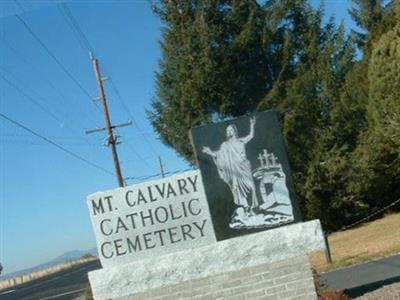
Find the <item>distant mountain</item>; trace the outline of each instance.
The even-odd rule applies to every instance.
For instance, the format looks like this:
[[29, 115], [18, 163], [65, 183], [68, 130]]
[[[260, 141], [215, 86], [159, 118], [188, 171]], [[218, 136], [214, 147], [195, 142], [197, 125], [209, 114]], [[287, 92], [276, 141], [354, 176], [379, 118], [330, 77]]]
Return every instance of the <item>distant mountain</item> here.
[[23, 275], [24, 274], [30, 273], [48, 268], [49, 267], [66, 262], [76, 260], [80, 258], [84, 255], [87, 254], [91, 254], [95, 256], [98, 256], [97, 248], [91, 248], [93, 249], [85, 250], [74, 250], [66, 252], [63, 254], [47, 262], [46, 262], [34, 267], [18, 271], [0, 276], [0, 281], [3, 280]]
[[98, 257], [97, 248], [93, 248], [85, 251], [83, 250], [75, 250], [67, 252], [50, 261], [40, 265], [34, 268], [40, 267], [42, 268], [46, 268], [46, 266], [50, 266], [62, 263], [64, 262], [76, 260], [80, 258], [84, 255], [87, 254], [91, 254]]

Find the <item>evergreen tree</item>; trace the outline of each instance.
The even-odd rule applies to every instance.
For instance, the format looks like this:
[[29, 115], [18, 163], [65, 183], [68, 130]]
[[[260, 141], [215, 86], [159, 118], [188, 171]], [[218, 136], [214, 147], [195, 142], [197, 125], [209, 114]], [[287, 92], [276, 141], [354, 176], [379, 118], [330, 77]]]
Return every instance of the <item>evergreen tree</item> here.
[[303, 208], [312, 207], [311, 202], [316, 200], [305, 201], [310, 194], [308, 190], [312, 180], [308, 182], [309, 172], [311, 162], [325, 160], [322, 154], [331, 149], [333, 142], [320, 137], [331, 136], [332, 111], [340, 100], [340, 93], [346, 77], [353, 64], [354, 48], [350, 40], [346, 38], [344, 26], [336, 27], [333, 19], [322, 25], [323, 9], [314, 10], [306, 0], [271, 0], [262, 5], [255, 1], [227, 1], [206, 0], [193, 2], [159, 1], [154, 10], [165, 23], [162, 45], [162, 57], [157, 75], [157, 92], [149, 116], [162, 141], [175, 149], [188, 160], [192, 160], [192, 152], [188, 137], [188, 130], [194, 126], [244, 114], [250, 111], [274, 108], [282, 113], [283, 129], [288, 148], [296, 185]]
[[188, 134], [191, 127], [237, 116], [256, 110], [277, 109], [280, 113], [297, 191], [306, 218], [320, 218], [329, 229], [336, 229], [357, 219], [399, 196], [400, 148], [399, 73], [399, 15], [395, 15], [393, 8], [400, 9], [398, 3], [380, 0], [355, 0], [351, 14], [362, 30], [356, 37], [363, 57], [356, 62], [354, 39], [346, 37], [344, 25], [336, 26], [333, 20], [323, 23], [323, 9], [313, 9], [306, 0], [269, 0], [263, 4], [254, 0], [216, 0], [178, 1], [159, 0], [153, 9], [164, 23], [161, 65], [156, 75], [157, 92], [148, 115], [153, 125], [164, 143], [172, 147], [187, 160], [192, 161], [193, 156]]
[[400, 25], [398, 21], [400, 16], [398, 11], [397, 16], [393, 9], [385, 21], [383, 27], [386, 32], [372, 44], [371, 59], [368, 66], [369, 90], [367, 107], [367, 117], [368, 127], [360, 137], [359, 144], [352, 157], [354, 167], [353, 180], [349, 185], [349, 190], [354, 196], [364, 200], [372, 210], [380, 208], [400, 197], [400, 144], [399, 140], [400, 120], [399, 100], [400, 92], [399, 74], [400, 68], [399, 62], [400, 58]]
[[[394, 153], [400, 154], [400, 21], [396, 25], [379, 39], [374, 45], [371, 59], [369, 64], [368, 75], [371, 83], [369, 93], [369, 101], [368, 106], [369, 120], [371, 125], [379, 136], [389, 144]], [[400, 20], [400, 13], [396, 18]]]
[[352, 33], [356, 41], [360, 48], [364, 47], [368, 40], [368, 35], [373, 32], [376, 26], [380, 24], [384, 18], [386, 8], [391, 5], [385, 6], [384, 0], [352, 0], [354, 7], [348, 11], [358, 26], [363, 30], [359, 31], [352, 30]]
[[187, 160], [191, 161], [193, 156], [187, 133], [191, 127], [224, 118], [241, 115], [254, 110], [256, 105], [264, 95], [275, 75], [276, 63], [270, 61], [274, 54], [274, 47], [266, 47], [274, 37], [266, 26], [264, 9], [255, 1], [224, 1], [214, 0], [174, 2], [165, 0], [158, 2], [154, 9], [165, 24], [163, 35], [160, 69], [156, 74], [157, 94], [148, 113], [152, 123], [164, 143], [172, 147]]
[[[395, 188], [399, 184], [398, 175], [399, 165], [393, 163], [394, 155], [389, 149], [389, 143], [383, 141], [383, 132], [387, 132], [388, 126], [382, 126], [381, 134], [376, 134], [378, 120], [373, 119], [386, 120], [382, 108], [383, 95], [372, 96], [380, 91], [387, 91], [391, 94], [396, 88], [386, 86], [390, 82], [398, 82], [388, 79], [393, 75], [388, 74], [396, 59], [388, 60], [388, 56], [382, 55], [377, 59], [377, 48], [388, 30], [397, 24], [393, 15], [393, 11], [391, 5], [383, 6], [383, 1], [356, 1], [359, 5], [357, 13], [353, 10], [353, 15], [360, 26], [365, 29], [363, 53], [362, 59], [354, 65], [347, 74], [345, 82], [340, 89], [340, 99], [335, 104], [330, 115], [330, 125], [318, 138], [319, 143], [307, 173], [306, 192], [307, 216], [311, 218], [319, 217], [328, 228], [337, 229], [343, 225], [359, 219], [375, 209], [393, 200], [393, 195], [399, 195]], [[379, 49], [395, 48], [386, 44]], [[383, 73], [389, 76], [382, 78]], [[389, 39], [394, 39], [393, 33]], [[395, 109], [392, 114], [396, 115]]]
[[[302, 9], [293, 10], [299, 14], [290, 14], [296, 24], [294, 33], [287, 29], [284, 51], [284, 57], [288, 60], [278, 79], [273, 87], [260, 104], [259, 110], [274, 108], [282, 113], [283, 127], [298, 195], [305, 215], [309, 217], [321, 217], [326, 211], [317, 202], [327, 201], [318, 197], [313, 197], [310, 187], [314, 184], [318, 185], [320, 180], [325, 179], [309, 175], [309, 169], [313, 166], [319, 166], [319, 162], [325, 160], [324, 154], [333, 147], [332, 142], [324, 137], [331, 135], [331, 112], [340, 98], [338, 91], [342, 88], [347, 74], [353, 65], [354, 53], [354, 47], [351, 41], [345, 37], [343, 24], [337, 29], [333, 20], [322, 26], [323, 9], [315, 11], [304, 2]], [[319, 213], [315, 209], [310, 213], [312, 206], [319, 206]], [[325, 189], [324, 194], [329, 193]]]
[[207, 15], [211, 22], [206, 22], [204, 14], [200, 14], [195, 5], [188, 1], [184, 1], [177, 3], [170, 1], [164, 1], [154, 7], [155, 11], [168, 26], [164, 29], [162, 47], [162, 58], [160, 62], [160, 71], [156, 73], [157, 96], [153, 102], [153, 108], [149, 115], [153, 125], [164, 143], [175, 147], [177, 151], [185, 157], [189, 157], [191, 151], [190, 145], [187, 141], [187, 127], [193, 124], [198, 124], [203, 121], [208, 121], [209, 117], [208, 106], [214, 104], [215, 98], [211, 94], [216, 87], [218, 78], [213, 63], [217, 63], [214, 58], [217, 54], [211, 46], [213, 39], [217, 40], [219, 36], [218, 20], [221, 16], [217, 13]]

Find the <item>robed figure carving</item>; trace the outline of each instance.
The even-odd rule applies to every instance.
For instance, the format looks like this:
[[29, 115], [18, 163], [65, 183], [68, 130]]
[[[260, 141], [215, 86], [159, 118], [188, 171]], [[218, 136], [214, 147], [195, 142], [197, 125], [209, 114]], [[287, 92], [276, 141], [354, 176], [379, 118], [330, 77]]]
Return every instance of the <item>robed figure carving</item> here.
[[219, 149], [214, 151], [207, 147], [203, 147], [202, 151], [211, 156], [217, 168], [219, 176], [229, 187], [233, 195], [233, 201], [239, 207], [236, 211], [236, 215], [241, 219], [253, 214], [255, 209], [259, 204], [256, 195], [256, 188], [253, 180], [251, 164], [246, 155], [246, 144], [253, 139], [254, 135], [255, 118], [254, 117], [250, 119], [250, 133], [245, 137], [240, 138], [238, 135], [238, 130], [234, 124], [228, 125], [226, 129], [226, 140], [220, 145]]
[[[248, 135], [244, 137], [239, 137], [237, 127], [233, 124], [226, 126], [226, 140], [221, 144], [217, 150], [213, 150], [206, 146], [202, 147], [202, 152], [211, 157], [217, 169], [219, 177], [230, 188], [236, 208], [231, 217], [229, 227], [233, 229], [242, 229], [274, 227], [278, 225], [288, 223], [294, 221], [293, 211], [286, 183], [286, 178], [281, 165], [274, 153], [270, 153], [264, 148], [258, 156], [260, 164], [253, 169], [249, 160], [246, 154], [246, 145], [254, 138], [255, 130], [255, 117], [250, 118], [250, 130]], [[261, 197], [257, 197], [257, 187], [260, 196]]]

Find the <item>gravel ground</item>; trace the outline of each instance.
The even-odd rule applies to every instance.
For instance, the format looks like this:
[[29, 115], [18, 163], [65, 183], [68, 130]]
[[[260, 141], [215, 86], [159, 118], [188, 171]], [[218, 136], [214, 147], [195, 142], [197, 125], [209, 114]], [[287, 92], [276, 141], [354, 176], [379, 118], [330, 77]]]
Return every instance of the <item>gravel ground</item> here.
[[400, 299], [400, 283], [396, 283], [394, 284], [388, 285], [374, 291], [366, 294], [360, 297], [356, 298], [358, 300], [398, 300]]

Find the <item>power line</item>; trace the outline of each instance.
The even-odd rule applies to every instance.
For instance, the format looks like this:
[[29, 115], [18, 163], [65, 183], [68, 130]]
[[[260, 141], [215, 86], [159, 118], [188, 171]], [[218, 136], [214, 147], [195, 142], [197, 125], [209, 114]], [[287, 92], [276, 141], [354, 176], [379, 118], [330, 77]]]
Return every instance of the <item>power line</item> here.
[[73, 152], [67, 149], [55, 142], [34, 131], [31, 129], [16, 121], [0, 112], [0, 116], [13, 124], [18, 127], [23, 129], [28, 132], [41, 139], [54, 146], [62, 151], [79, 160], [110, 175], [115, 176], [115, 174], [100, 166], [92, 162]]
[[[42, 145], [46, 144], [46, 143], [37, 139], [29, 133], [25, 133], [19, 132], [20, 133], [12, 132], [1, 132], [1, 142], [7, 144], [25, 144], [38, 145]], [[98, 144], [88, 143], [87, 139], [77, 137], [63, 136], [51, 136], [47, 135], [47, 139], [48, 138], [59, 144], [63, 146], [89, 146], [93, 148], [99, 148]]]
[[125, 180], [138, 180], [140, 181], [149, 179], [154, 178], [162, 175], [160, 174], [162, 173], [157, 173], [155, 174], [142, 176], [134, 177], [126, 177]]
[[[44, 112], [50, 116], [52, 118], [61, 126], [59, 127], [64, 127], [74, 135], [78, 135], [79, 137], [79, 134], [75, 129], [70, 127], [68, 124], [64, 124], [64, 122], [57, 117], [53, 112], [49, 110], [44, 106], [32, 97], [26, 93], [23, 89], [19, 87], [15, 84], [9, 80], [3, 75], [0, 72], [0, 78], [1, 78], [21, 94], [32, 103], [37, 106]], [[86, 139], [86, 144], [90, 145], [88, 141]], [[0, 66], [4, 73], [4, 68]]]
[[[154, 169], [154, 167], [149, 164], [146, 159], [143, 158], [134, 148], [131, 144], [129, 140], [126, 140], [126, 144], [131, 151], [135, 154], [140, 161], [145, 163], [148, 167]], [[119, 136], [119, 133], [117, 129], [116, 131]]]
[[[79, 88], [89, 99], [93, 99], [87, 91], [79, 82], [66, 68], [56, 56], [39, 37], [22, 17], [18, 15], [15, 15], [19, 21], [25, 28], [30, 34], [56, 63], [61, 69]], [[83, 32], [80, 28], [79, 25], [66, 5], [62, 5], [63, 7], [63, 15], [71, 21], [67, 23], [70, 27], [78, 36], [78, 40], [82, 47], [86, 48], [89, 51], [93, 49], [90, 44], [88, 40]], [[81, 160], [86, 162], [95, 167], [99, 168], [105, 172], [109, 174], [116, 175], [112, 173], [95, 164], [92, 163], [67, 149], [64, 148], [51, 140], [37, 134], [28, 128], [17, 122], [0, 113], [0, 116], [8, 120], [18, 126], [41, 138], [47, 142], [52, 144], [58, 148]], [[25, 10], [22, 6], [18, 1], [19, 0], [14, 0], [21, 10], [25, 12]], [[24, 95], [31, 100], [35, 100], [24, 92]], [[113, 88], [118, 95], [119, 92], [113, 84]], [[125, 103], [125, 108], [129, 114], [129, 115], [133, 116], [127, 108]], [[101, 112], [100, 108], [94, 103], [97, 109]], [[119, 94], [119, 98], [123, 101], [121, 96]], [[147, 138], [142, 134], [145, 139]], [[154, 153], [154, 149], [151, 149]]]
[[109, 80], [111, 87], [116, 95], [118, 100], [119, 100], [121, 105], [131, 119], [131, 120], [135, 122], [135, 125], [137, 125], [137, 123], [135, 120], [135, 119], [131, 113], [127, 105], [123, 99], [121, 95], [115, 85], [113, 81], [112, 77], [110, 77]]
[[[79, 23], [76, 20], [72, 13], [67, 4], [63, 3], [59, 5], [58, 6], [60, 12], [61, 12], [62, 16], [66, 22], [69, 26], [73, 34], [74, 34], [78, 41], [84, 51], [89, 51], [89, 53], [95, 53], [94, 50], [85, 34], [80, 27]], [[139, 160], [143, 161], [150, 167], [151, 167], [139, 154], [130, 144], [128, 141], [127, 144], [130, 149], [139, 159]], [[131, 120], [135, 118], [130, 114]], [[111, 78], [108, 79], [111, 81]]]
[[[59, 9], [61, 12], [63, 17], [67, 23], [70, 27], [72, 31], [77, 37], [78, 41], [84, 50], [86, 49], [90, 52], [95, 53], [94, 49], [91, 45], [87, 37], [76, 20], [72, 13], [67, 4], [63, 3], [59, 5]], [[160, 157], [159, 156], [147, 138], [143, 133], [127, 105], [113, 81], [111, 76], [109, 80], [111, 86], [121, 105], [135, 125], [138, 129], [143, 138], [150, 148], [153, 153], [156, 157]]]
[[1, 78], [8, 84], [20, 93], [27, 99], [35, 105], [39, 107], [41, 110], [47, 114], [56, 121], [60, 124], [63, 122], [54, 114], [33, 98], [27, 94], [19, 87], [9, 80], [3, 75], [0, 72], [0, 78]]
[[[52, 82], [47, 76], [46, 74], [32, 64], [32, 62], [27, 59], [17, 50], [6, 40], [2, 37], [0, 35], [0, 40], [11, 50], [14, 54], [16, 56], [26, 64], [29, 65], [32, 70], [36, 73], [40, 75], [40, 79], [46, 82], [67, 104], [69, 104], [69, 100]], [[88, 116], [92, 117], [92, 115], [89, 115], [82, 110], [78, 110], [83, 116], [86, 119], [90, 118]], [[73, 97], [72, 99], [74, 99], [76, 104], [78, 105], [81, 103], [78, 101]], [[74, 112], [78, 111], [74, 105]], [[94, 119], [91, 120], [94, 121]]]
[[[1, 141], [2, 144], [13, 145], [29, 145], [40, 146], [46, 144], [46, 143], [42, 141], [20, 140], [12, 139], [8, 139], [2, 138]], [[76, 143], [70, 142], [57, 142], [61, 145], [66, 146], [72, 146], [76, 147], [83, 146], [87, 147], [88, 145], [85, 143], [80, 143], [74, 142]], [[93, 144], [88, 146], [94, 148], [98, 148], [98, 145], [95, 145]]]
[[[74, 17], [72, 13], [67, 4], [64, 3], [59, 5], [59, 9], [64, 19], [69, 26], [71, 30], [76, 37], [83, 50], [87, 50], [92, 53], [94, 53], [94, 49], [91, 45], [87, 37]], [[111, 85], [111, 87], [116, 95], [122, 106], [127, 113], [130, 118], [134, 122], [137, 127], [139, 125], [134, 120], [134, 118], [122, 97], [114, 83], [111, 78], [107, 78]], [[148, 166], [151, 167], [134, 149], [128, 141], [127, 144], [130, 149], [141, 161], [145, 161]], [[150, 148], [155, 155], [158, 156], [144, 134], [141, 133], [145, 141], [149, 144]]]
[[87, 52], [94, 53], [93, 47], [91, 46], [89, 41], [84, 33], [81, 29], [78, 23], [74, 17], [72, 13], [68, 7], [66, 3], [62, 3], [57, 6], [62, 14], [62, 15], [66, 22], [70, 27], [73, 32], [77, 34], [77, 38], [83, 49], [89, 50]]
[[[87, 91], [79, 82], [66, 68], [60, 61], [50, 50], [46, 45], [38, 36], [24, 20], [21, 16], [17, 15], [16, 16], [16, 17], [24, 27], [30, 34], [41, 46], [46, 52], [56, 63], [61, 69], [78, 87], [91, 101], [96, 108], [98, 110], [101, 112], [100, 108], [92, 101], [92, 97], [91, 96]], [[18, 1], [19, 0], [14, 0], [17, 5], [19, 6], [21, 10], [25, 12], [24, 8], [22, 6]]]
[[[125, 180], [132, 180], [141, 181], [146, 180], [157, 177], [162, 176], [162, 174], [161, 173], [157, 173], [155, 174], [147, 175], [143, 176], [133, 177], [126, 177]], [[178, 170], [171, 172], [164, 172], [164, 175], [172, 175], [185, 172], [195, 170], [193, 169], [190, 168], [182, 170]]]
[[[97, 130], [86, 131], [86, 133], [102, 131], [106, 131], [108, 134], [108, 146], [110, 146], [113, 158], [115, 169], [116, 174], [119, 187], [123, 187], [125, 184], [124, 180], [122, 176], [122, 172], [117, 151], [117, 139], [114, 133], [114, 128], [118, 127], [112, 124], [110, 116], [106, 99], [106, 96], [103, 84], [103, 78], [100, 71], [99, 61], [91, 54], [92, 63], [94, 68], [96, 79], [98, 85], [100, 97], [104, 114], [106, 127], [95, 129]], [[128, 126], [131, 124], [118, 125], [120, 126]]]
[[[61, 136], [47, 136], [47, 138], [52, 139], [52, 140], [61, 144], [66, 143], [73, 143], [82, 144], [87, 141], [87, 139], [79, 137]], [[1, 135], [2, 138], [8, 138], [12, 140], [13, 139], [23, 141], [30, 141], [31, 136], [30, 134], [18, 132], [19, 133], [13, 132], [2, 132]]]
[[110, 79], [110, 84], [113, 90], [120, 102], [122, 106], [127, 113], [134, 122], [134, 126], [136, 126], [139, 132], [151, 150], [153, 154], [157, 159], [159, 156], [157, 152], [156, 152], [144, 133], [143, 132], [140, 127], [138, 123], [135, 119], [131, 113], [129, 109], [116, 86], [113, 81], [111, 76]]

